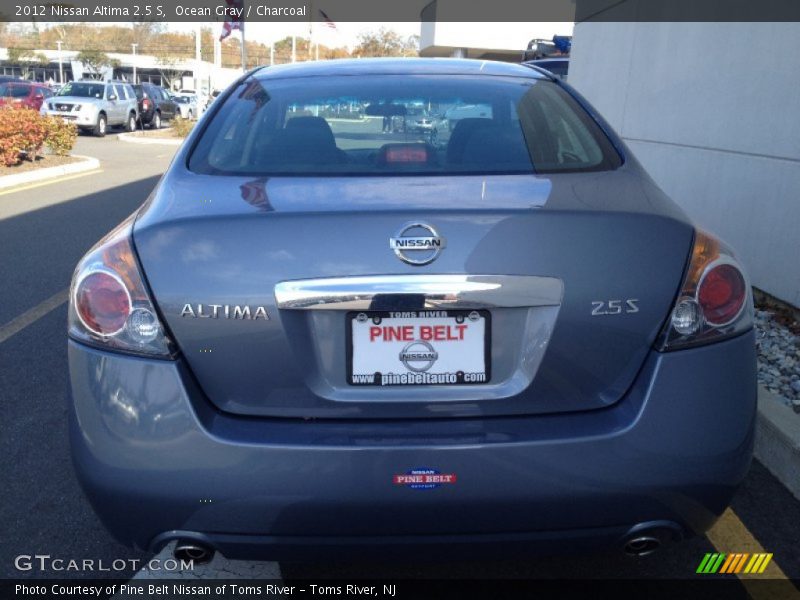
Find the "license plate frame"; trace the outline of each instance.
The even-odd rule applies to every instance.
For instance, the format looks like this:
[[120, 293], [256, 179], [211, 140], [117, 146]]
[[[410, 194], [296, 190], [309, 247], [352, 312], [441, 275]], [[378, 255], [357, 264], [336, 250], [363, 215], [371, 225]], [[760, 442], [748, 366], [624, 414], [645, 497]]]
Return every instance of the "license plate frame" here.
[[[491, 312], [484, 309], [463, 309], [453, 310], [425, 309], [404, 311], [400, 310], [386, 311], [348, 311], [345, 316], [346, 337], [346, 380], [349, 385], [356, 387], [406, 387], [415, 388], [437, 386], [470, 385], [485, 385], [491, 382]], [[465, 372], [461, 370], [440, 375], [437, 371], [430, 371], [433, 365], [424, 371], [414, 370], [405, 366], [398, 354], [396, 369], [384, 372], [376, 371], [372, 383], [365, 379], [370, 373], [354, 374], [354, 323], [360, 318], [359, 324], [370, 322], [374, 325], [386, 324], [387, 318], [391, 323], [412, 322], [418, 325], [436, 327], [431, 323], [435, 320], [452, 320], [452, 325], [472, 324], [482, 320], [483, 332], [482, 355], [483, 371]], [[390, 340], [398, 345], [411, 343], [416, 344], [423, 340], [415, 340], [411, 342], [407, 340]], [[431, 345], [439, 343], [441, 349], [443, 342], [460, 340], [432, 340], [427, 340]], [[447, 352], [451, 356], [455, 353], [452, 348]], [[418, 367], [421, 363], [417, 362], [412, 363]], [[453, 329], [447, 329], [449, 336]], [[380, 319], [376, 324], [375, 318]]]

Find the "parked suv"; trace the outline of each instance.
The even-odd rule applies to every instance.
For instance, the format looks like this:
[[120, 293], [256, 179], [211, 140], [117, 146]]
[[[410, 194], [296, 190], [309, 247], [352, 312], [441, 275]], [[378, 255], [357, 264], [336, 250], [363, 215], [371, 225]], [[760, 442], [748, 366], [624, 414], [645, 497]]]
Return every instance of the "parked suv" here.
[[178, 114], [178, 107], [164, 88], [150, 83], [141, 83], [133, 86], [138, 102], [138, 108], [142, 123], [142, 127], [149, 124], [152, 129], [159, 129], [163, 121], [172, 119]]
[[55, 95], [42, 104], [41, 113], [58, 116], [75, 123], [80, 129], [88, 131], [99, 137], [104, 137], [109, 126], [120, 126], [129, 131], [135, 130], [138, 116], [136, 96], [131, 85], [121, 81], [105, 81], [86, 80], [68, 83]]

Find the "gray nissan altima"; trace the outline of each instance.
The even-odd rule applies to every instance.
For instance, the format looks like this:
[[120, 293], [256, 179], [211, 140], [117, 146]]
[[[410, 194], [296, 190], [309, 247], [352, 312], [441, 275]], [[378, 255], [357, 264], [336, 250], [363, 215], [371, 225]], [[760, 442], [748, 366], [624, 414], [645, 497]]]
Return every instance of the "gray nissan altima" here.
[[[216, 550], [227, 556], [309, 561], [326, 557], [453, 556], [615, 547], [639, 555], [708, 529], [727, 506], [751, 463], [756, 394], [752, 297], [747, 276], [729, 247], [694, 224], [654, 183], [612, 129], [575, 90], [542, 69], [470, 60], [379, 59], [320, 62], [253, 70], [228, 88], [198, 124], [147, 201], [81, 259], [73, 278], [69, 316], [72, 451], [76, 470], [94, 510], [121, 542], [152, 551], [176, 540], [176, 555], [206, 561]], [[422, 112], [441, 115], [435, 138], [404, 123]]]

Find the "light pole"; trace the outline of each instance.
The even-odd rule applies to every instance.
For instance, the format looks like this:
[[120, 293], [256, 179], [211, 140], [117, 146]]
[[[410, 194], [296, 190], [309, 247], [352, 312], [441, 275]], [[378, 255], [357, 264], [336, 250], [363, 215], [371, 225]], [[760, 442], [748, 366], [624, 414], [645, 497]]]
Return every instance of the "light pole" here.
[[63, 74], [62, 55], [62, 47], [63, 41], [57, 41], [56, 43], [58, 47], [58, 52], [59, 74], [59, 80], [60, 86], [64, 84]]
[[133, 59], [132, 58], [133, 66], [133, 84], [137, 84], [136, 58], [136, 49], [138, 45], [137, 43], [132, 43]]

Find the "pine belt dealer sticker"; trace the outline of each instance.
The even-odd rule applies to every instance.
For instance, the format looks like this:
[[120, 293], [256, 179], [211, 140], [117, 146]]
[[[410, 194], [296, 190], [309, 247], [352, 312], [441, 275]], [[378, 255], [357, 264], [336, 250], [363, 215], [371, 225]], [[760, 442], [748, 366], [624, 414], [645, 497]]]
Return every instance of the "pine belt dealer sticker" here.
[[403, 474], [395, 474], [393, 480], [394, 484], [404, 486], [413, 489], [433, 489], [446, 484], [454, 484], [457, 480], [456, 474], [452, 473], [442, 473], [434, 469], [426, 468], [417, 468], [409, 471]]

